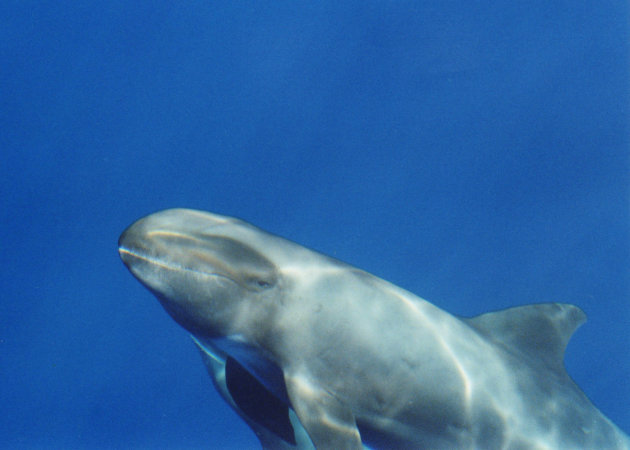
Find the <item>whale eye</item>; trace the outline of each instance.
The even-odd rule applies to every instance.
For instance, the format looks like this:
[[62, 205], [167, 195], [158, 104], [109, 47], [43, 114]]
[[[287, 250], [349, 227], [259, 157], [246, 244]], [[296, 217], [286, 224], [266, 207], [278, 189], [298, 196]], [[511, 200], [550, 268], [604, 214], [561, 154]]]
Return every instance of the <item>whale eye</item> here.
[[256, 276], [252, 276], [247, 278], [247, 283], [251, 289], [258, 290], [265, 290], [273, 286], [272, 280]]
[[257, 281], [256, 279], [256, 283], [259, 287], [266, 288], [270, 287], [271, 285], [270, 283], [262, 279], [258, 279]]

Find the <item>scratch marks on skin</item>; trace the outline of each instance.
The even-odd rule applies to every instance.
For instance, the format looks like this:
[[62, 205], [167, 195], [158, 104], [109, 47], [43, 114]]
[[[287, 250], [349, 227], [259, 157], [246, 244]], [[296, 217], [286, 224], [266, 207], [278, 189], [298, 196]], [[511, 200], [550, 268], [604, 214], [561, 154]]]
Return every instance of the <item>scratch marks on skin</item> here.
[[333, 434], [336, 436], [345, 436], [344, 441], [347, 439], [350, 442], [360, 442], [360, 436], [351, 413], [346, 408], [330, 391], [315, 386], [303, 376], [293, 376], [289, 378], [293, 393], [292, 398], [303, 400], [296, 407], [302, 410], [302, 414], [309, 418], [310, 422], [317, 423], [319, 428], [327, 434]]

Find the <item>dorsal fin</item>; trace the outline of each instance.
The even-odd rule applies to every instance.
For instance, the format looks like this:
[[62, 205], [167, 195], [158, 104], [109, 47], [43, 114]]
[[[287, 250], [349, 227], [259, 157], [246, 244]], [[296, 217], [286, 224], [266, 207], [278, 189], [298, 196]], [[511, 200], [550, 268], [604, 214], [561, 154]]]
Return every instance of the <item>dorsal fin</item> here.
[[507, 347], [518, 350], [536, 359], [543, 360], [549, 367], [564, 372], [563, 358], [565, 349], [572, 335], [577, 328], [586, 321], [586, 316], [582, 310], [576, 306], [569, 304], [547, 303], [522, 306], [494, 312], [487, 313], [472, 318], [466, 319], [467, 323], [492, 340], [501, 343]]

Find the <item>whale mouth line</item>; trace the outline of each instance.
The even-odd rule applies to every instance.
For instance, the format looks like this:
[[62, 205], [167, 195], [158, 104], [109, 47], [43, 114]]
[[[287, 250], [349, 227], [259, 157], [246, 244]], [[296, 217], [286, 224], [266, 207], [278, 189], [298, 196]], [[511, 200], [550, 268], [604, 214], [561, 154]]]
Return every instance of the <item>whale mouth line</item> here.
[[183, 271], [199, 275], [223, 278], [237, 284], [237, 282], [224, 273], [218, 272], [213, 272], [200, 270], [177, 264], [165, 262], [157, 258], [142, 254], [122, 246], [120, 246], [118, 250], [121, 257], [130, 270], [133, 272], [133, 267], [125, 261], [125, 257], [130, 257], [137, 260], [140, 260], [163, 269], [171, 271]]

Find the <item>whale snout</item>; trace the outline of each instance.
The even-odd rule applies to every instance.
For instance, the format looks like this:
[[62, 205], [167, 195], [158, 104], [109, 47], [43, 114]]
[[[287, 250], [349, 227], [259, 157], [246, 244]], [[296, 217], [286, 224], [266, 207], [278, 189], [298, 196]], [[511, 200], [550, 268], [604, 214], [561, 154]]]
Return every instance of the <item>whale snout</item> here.
[[131, 269], [133, 265], [140, 258], [162, 259], [160, 257], [173, 251], [174, 243], [195, 240], [200, 235], [208, 232], [217, 226], [228, 222], [227, 218], [214, 214], [185, 209], [169, 209], [149, 215], [138, 220], [125, 229], [120, 236], [118, 242], [118, 248], [120, 256], [125, 265]]

